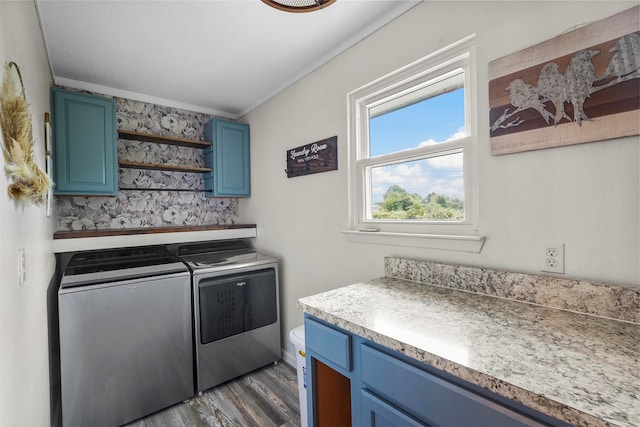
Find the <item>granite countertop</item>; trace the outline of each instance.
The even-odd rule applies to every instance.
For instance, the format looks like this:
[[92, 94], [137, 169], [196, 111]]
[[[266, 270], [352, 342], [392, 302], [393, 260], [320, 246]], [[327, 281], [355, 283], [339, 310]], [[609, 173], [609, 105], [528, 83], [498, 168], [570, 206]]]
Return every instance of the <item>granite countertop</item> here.
[[460, 290], [389, 277], [384, 277], [299, 299], [299, 306], [303, 311], [358, 335], [571, 424], [581, 426], [600, 426], [615, 425], [628, 427], [640, 425], [640, 324], [584, 314]]

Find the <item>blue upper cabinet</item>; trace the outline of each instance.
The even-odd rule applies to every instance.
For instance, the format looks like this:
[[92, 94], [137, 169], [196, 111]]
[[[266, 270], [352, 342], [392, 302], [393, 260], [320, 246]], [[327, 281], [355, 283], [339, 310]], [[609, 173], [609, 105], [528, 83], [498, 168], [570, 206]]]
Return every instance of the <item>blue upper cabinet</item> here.
[[117, 147], [116, 112], [114, 99], [52, 88], [51, 93], [51, 104], [53, 120], [53, 145], [55, 194], [64, 195], [98, 195], [109, 196], [118, 194], [118, 170]]
[[205, 124], [204, 129], [205, 140], [211, 142], [212, 146], [204, 151], [205, 161], [206, 166], [214, 169], [211, 173], [205, 175], [205, 187], [207, 197], [250, 197], [250, 152], [249, 125], [221, 119], [215, 118]]

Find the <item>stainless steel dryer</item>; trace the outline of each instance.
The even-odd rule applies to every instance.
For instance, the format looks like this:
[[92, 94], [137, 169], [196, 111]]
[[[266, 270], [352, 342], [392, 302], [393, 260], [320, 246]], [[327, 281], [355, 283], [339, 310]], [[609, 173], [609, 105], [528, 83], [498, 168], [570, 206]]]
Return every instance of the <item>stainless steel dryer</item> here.
[[280, 323], [278, 279], [278, 259], [255, 252], [247, 242], [240, 240], [226, 241], [184, 245], [177, 248], [177, 254], [191, 270], [193, 291], [196, 377], [196, 391], [202, 391], [279, 360], [281, 356]]

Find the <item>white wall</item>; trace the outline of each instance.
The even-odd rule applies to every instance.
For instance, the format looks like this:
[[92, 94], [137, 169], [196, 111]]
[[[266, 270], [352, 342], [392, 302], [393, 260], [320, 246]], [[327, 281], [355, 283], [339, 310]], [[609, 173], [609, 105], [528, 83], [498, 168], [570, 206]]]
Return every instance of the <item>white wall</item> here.
[[[283, 332], [303, 322], [295, 302], [301, 297], [383, 274], [383, 256], [396, 255], [530, 272], [538, 272], [540, 240], [558, 240], [566, 243], [566, 276], [639, 285], [639, 138], [586, 144], [499, 157], [489, 156], [488, 129], [480, 134], [480, 232], [488, 237], [482, 253], [472, 254], [387, 246], [348, 243], [340, 232], [347, 227], [346, 93], [374, 79], [472, 33], [477, 33], [480, 89], [479, 106], [488, 106], [487, 62], [557, 35], [575, 25], [599, 19], [633, 6], [637, 2], [428, 2], [420, 5], [246, 116], [252, 127], [253, 197], [240, 202], [241, 221], [258, 223], [257, 246], [282, 257]], [[18, 207], [6, 196], [7, 178], [0, 172], [0, 426], [48, 426], [49, 408], [46, 290], [54, 269], [51, 237], [54, 224], [46, 218], [42, 207]], [[25, 1], [0, 1], [0, 64], [15, 60], [23, 72], [37, 146], [38, 163], [42, 165], [43, 113], [49, 110], [50, 75], [33, 3]], [[285, 150], [338, 134], [339, 171], [289, 179], [285, 178]], [[17, 286], [17, 248], [26, 248], [28, 273], [26, 285]], [[479, 123], [488, 123], [488, 110], [480, 108]]]
[[[296, 303], [298, 298], [355, 282], [383, 275], [383, 259], [387, 254], [533, 273], [539, 273], [541, 240], [565, 242], [565, 277], [607, 281], [639, 286], [639, 206], [639, 137], [494, 157], [490, 155], [488, 124], [488, 65], [489, 61], [552, 38], [578, 25], [601, 19], [634, 6], [638, 2], [484, 2], [480, 1], [464, 2], [426, 1], [242, 118], [251, 124], [252, 198], [240, 201], [240, 220], [258, 224], [257, 247], [281, 257], [283, 333], [303, 322]], [[347, 242], [341, 233], [347, 226], [347, 150], [346, 93], [472, 33], [477, 35], [478, 68], [480, 231], [487, 239], [482, 252], [477, 254]], [[338, 135], [339, 171], [286, 179], [285, 150], [329, 137]]]
[[[52, 246], [53, 223], [46, 218], [44, 207], [26, 206], [17, 206], [7, 195], [6, 189], [9, 183], [4, 173], [0, 171], [0, 426], [45, 426], [50, 424], [49, 403], [49, 380], [46, 295], [47, 287], [54, 270], [54, 260]], [[49, 87], [52, 82], [37, 19], [34, 3], [25, 1], [0, 1], [0, 75], [4, 73], [4, 63], [15, 61], [21, 67], [36, 143], [37, 163], [44, 168], [44, 112], [49, 110]], [[17, 261], [17, 248], [25, 248], [27, 268], [27, 280], [25, 284], [18, 286]], [[3, 170], [5, 160], [0, 160]]]

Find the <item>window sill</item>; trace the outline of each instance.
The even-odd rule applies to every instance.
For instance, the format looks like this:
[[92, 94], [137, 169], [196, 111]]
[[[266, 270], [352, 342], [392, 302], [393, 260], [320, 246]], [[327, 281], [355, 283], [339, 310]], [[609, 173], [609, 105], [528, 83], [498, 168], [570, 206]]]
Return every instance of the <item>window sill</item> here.
[[348, 242], [414, 247], [447, 250], [474, 253], [480, 253], [485, 241], [485, 236], [467, 235], [447, 235], [382, 232], [378, 231], [372, 232], [353, 230], [342, 230]]

